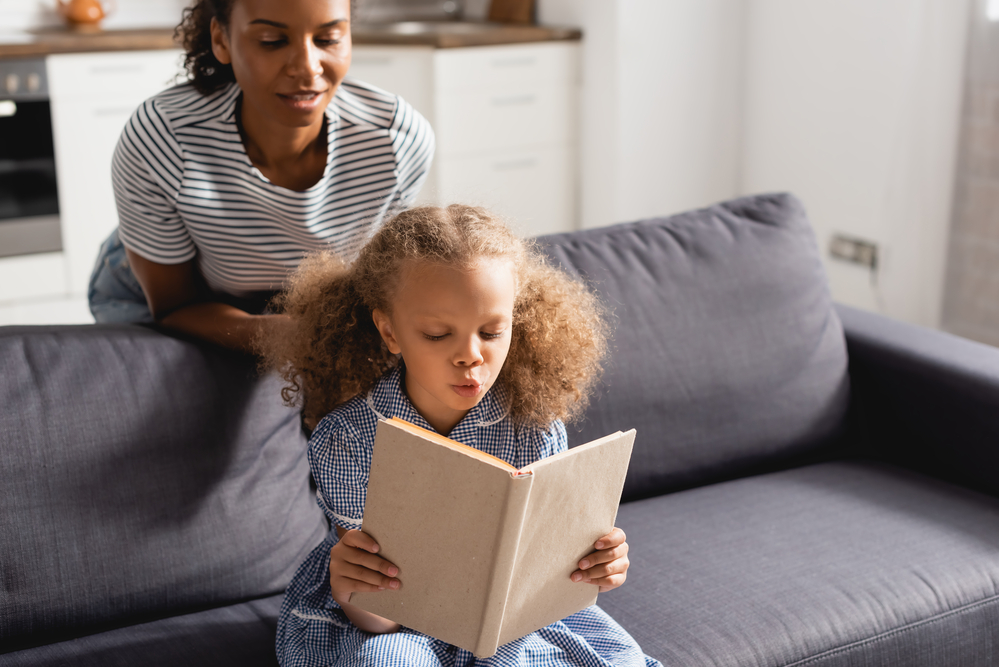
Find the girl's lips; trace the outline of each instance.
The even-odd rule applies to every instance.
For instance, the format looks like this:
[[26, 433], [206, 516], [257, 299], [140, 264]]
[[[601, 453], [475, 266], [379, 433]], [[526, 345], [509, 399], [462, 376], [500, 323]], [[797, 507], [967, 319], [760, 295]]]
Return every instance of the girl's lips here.
[[466, 398], [471, 398], [476, 396], [482, 389], [482, 384], [470, 384], [468, 385], [452, 385], [452, 389], [460, 396]]

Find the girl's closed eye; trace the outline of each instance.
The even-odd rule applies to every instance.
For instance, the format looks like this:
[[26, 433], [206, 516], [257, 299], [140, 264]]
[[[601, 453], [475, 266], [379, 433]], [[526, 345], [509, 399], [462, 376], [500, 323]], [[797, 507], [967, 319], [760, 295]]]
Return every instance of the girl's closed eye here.
[[424, 338], [428, 340], [435, 341], [443, 340], [448, 334], [443, 334], [435, 335], [427, 333], [423, 333]]

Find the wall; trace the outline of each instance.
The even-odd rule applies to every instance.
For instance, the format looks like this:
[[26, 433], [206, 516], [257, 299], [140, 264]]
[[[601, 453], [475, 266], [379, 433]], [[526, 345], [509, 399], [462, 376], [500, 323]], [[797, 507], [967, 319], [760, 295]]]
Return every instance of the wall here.
[[825, 262], [834, 297], [839, 301], [919, 324], [939, 327], [947, 239], [955, 170], [962, 75], [970, 0], [539, 0], [540, 21], [578, 25], [584, 29], [582, 167], [582, 225], [588, 227], [689, 209], [740, 194], [791, 190], [805, 201], [824, 255], [834, 232], [874, 241], [880, 252], [878, 272], [833, 260]]
[[744, 0], [538, 0], [539, 22], [579, 26], [584, 30], [581, 151], [582, 227], [592, 227], [704, 206], [737, 194], [739, 180]]
[[842, 232], [878, 243], [880, 268], [875, 276], [864, 268], [831, 260], [826, 262], [833, 295], [837, 300], [919, 324], [939, 326], [947, 232], [951, 207], [969, 3], [965, 0], [751, 0], [749, 5], [746, 68], [746, 105], [742, 191], [792, 190], [804, 200], [824, 251], [833, 232]]
[[[117, 0], [117, 9], [101, 24], [106, 29], [156, 27], [172, 27], [179, 23], [181, 12], [188, 5], [187, 0]], [[62, 26], [63, 22], [56, 10], [56, 0], [0, 0], [0, 31], [16, 31], [58, 26]]]

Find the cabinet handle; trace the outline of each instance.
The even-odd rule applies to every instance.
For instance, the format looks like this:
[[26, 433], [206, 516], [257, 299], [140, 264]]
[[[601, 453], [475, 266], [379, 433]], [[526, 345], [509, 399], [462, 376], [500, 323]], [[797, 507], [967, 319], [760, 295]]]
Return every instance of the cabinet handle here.
[[536, 158], [531, 157], [527, 158], [497, 162], [492, 163], [493, 170], [498, 171], [505, 171], [525, 169], [537, 166], [538, 162]]
[[115, 107], [95, 109], [93, 113], [95, 117], [116, 116], [124, 115], [129, 116], [135, 111], [136, 107], [127, 106], [125, 107]]
[[535, 103], [538, 97], [532, 93], [523, 95], [495, 98], [491, 100], [493, 106], [503, 106], [526, 105]]
[[365, 56], [359, 58], [355, 56], [352, 60], [352, 65], [370, 66], [389, 66], [393, 64], [394, 60], [393, 58], [385, 56], [380, 57], [376, 56]]
[[94, 66], [90, 68], [91, 74], [109, 74], [126, 73], [141, 72], [145, 69], [143, 65], [139, 64], [124, 64], [122, 65], [112, 65]]
[[535, 65], [537, 61], [536, 57], [521, 57], [517, 58], [494, 59], [491, 64], [494, 67], [522, 67]]

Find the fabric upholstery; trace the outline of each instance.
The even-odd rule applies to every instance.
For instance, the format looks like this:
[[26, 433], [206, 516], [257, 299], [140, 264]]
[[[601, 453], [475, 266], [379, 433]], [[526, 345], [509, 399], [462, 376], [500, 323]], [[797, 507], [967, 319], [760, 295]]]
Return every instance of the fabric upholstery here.
[[631, 567], [626, 585], [601, 596], [597, 603], [629, 630], [647, 653], [669, 665], [691, 667], [789, 667], [806, 665], [944, 667], [951, 665], [993, 665], [999, 663], [999, 500], [886, 464], [855, 461], [820, 464], [728, 482], [622, 505], [617, 523], [629, 536]]
[[282, 592], [298, 564], [326, 534], [325, 522], [309, 489], [305, 444], [297, 411], [281, 405], [276, 377], [257, 378], [254, 360], [133, 325], [0, 328], [0, 480], [0, 645], [6, 650], [22, 641], [39, 642], [51, 631], [65, 632], [239, 601]]
[[51, 667], [55, 665], [66, 667], [274, 667], [278, 664], [274, 651], [275, 629], [283, 594], [244, 603], [161, 619], [28, 649], [0, 655], [0, 664], [4, 667]]
[[999, 349], [942, 332], [912, 325], [844, 306], [837, 306], [846, 330], [852, 383], [855, 388], [854, 408], [861, 433], [865, 434], [868, 451], [910, 467], [917, 467], [938, 476], [944, 476], [999, 496], [999, 385]]
[[625, 491], [625, 499], [653, 495], [751, 471], [762, 462], [773, 463], [814, 450], [834, 436], [842, 423], [849, 399], [846, 353], [841, 326], [832, 304], [812, 232], [800, 202], [790, 195], [764, 195], [739, 199], [681, 215], [538, 239], [543, 249], [560, 265], [585, 279], [613, 313], [616, 332], [602, 390], [589, 409], [580, 431], [569, 426], [570, 444], [579, 444], [618, 430], [637, 429], [637, 439]]

